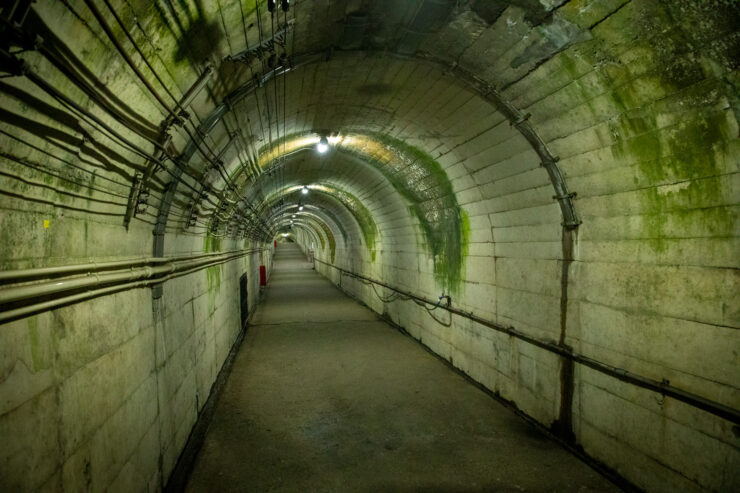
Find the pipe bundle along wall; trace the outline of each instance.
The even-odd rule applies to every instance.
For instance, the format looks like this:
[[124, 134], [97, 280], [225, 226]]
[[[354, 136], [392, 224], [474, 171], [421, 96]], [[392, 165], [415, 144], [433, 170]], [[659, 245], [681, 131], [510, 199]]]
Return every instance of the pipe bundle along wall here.
[[[261, 248], [232, 252], [163, 258], [155, 258], [94, 264], [87, 264], [24, 270], [6, 271], [0, 278], [0, 282], [11, 279], [18, 284], [0, 288], [0, 322], [7, 321], [61, 305], [123, 290], [160, 284], [168, 280], [265, 250]], [[16, 307], [17, 303], [88, 288], [82, 293], [58, 297], [53, 300], [33, 303], [20, 307]], [[87, 275], [66, 277], [27, 283], [21, 281], [40, 277], [87, 270]], [[111, 272], [99, 272], [120, 267], [129, 267]], [[12, 305], [8, 308], [3, 310], [2, 305]], [[137, 267], [145, 264], [154, 264], [143, 267]]]

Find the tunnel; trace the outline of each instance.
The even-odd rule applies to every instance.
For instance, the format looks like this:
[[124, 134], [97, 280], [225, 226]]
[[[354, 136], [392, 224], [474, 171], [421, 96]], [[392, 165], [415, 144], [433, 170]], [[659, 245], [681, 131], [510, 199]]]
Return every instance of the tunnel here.
[[740, 201], [740, 3], [730, 0], [6, 0], [0, 10], [0, 491], [428, 491], [569, 491], [740, 492], [740, 252], [738, 208]]

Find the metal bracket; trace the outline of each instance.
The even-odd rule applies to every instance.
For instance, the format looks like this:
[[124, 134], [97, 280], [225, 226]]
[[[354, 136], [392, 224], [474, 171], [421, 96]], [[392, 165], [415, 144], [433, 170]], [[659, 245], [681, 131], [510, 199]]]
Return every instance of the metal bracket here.
[[139, 191], [136, 203], [136, 208], [134, 212], [134, 218], [138, 214], [142, 214], [146, 212], [147, 207], [150, 194], [149, 190], [143, 188], [139, 190]]
[[547, 160], [543, 160], [540, 164], [540, 166], [545, 167], [553, 166], [554, 165], [560, 160], [559, 156], [549, 156]]
[[227, 60], [249, 64], [256, 59], [263, 60], [275, 54], [275, 47], [278, 46], [284, 47], [287, 42], [287, 34], [292, 30], [294, 21], [291, 19], [288, 23], [283, 25], [273, 36], [264, 39], [262, 42], [235, 55], [226, 57]]
[[135, 217], [139, 203], [140, 194], [142, 189], [143, 175], [141, 172], [136, 172], [133, 178], [132, 187], [128, 199], [126, 212], [124, 216], [124, 227], [128, 230], [129, 225], [132, 218]]
[[561, 195], [553, 195], [552, 198], [558, 200], [570, 199], [576, 197], [578, 193], [574, 192], [573, 192]]
[[519, 115], [515, 120], [511, 121], [510, 120], [510, 125], [513, 126], [518, 126], [528, 121], [531, 116], [531, 113], [527, 113], [525, 114]]

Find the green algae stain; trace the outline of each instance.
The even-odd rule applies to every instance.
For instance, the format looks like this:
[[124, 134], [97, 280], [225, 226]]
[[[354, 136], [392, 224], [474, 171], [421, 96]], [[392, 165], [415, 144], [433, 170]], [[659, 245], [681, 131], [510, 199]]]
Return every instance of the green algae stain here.
[[[615, 160], [633, 168], [633, 192], [638, 208], [640, 235], [655, 254], [665, 254], [672, 244], [671, 239], [684, 237], [687, 232], [699, 230], [718, 236], [731, 235], [737, 224], [737, 216], [725, 205], [731, 202], [727, 189], [727, 159], [736, 159], [736, 152], [729, 148], [729, 142], [737, 136], [737, 128], [727, 110], [721, 108], [723, 101], [737, 99], [720, 74], [721, 56], [709, 63], [701, 51], [707, 39], [715, 39], [718, 33], [728, 31], [728, 26], [719, 26], [727, 16], [720, 14], [709, 17], [702, 14], [702, 26], [689, 20], [692, 9], [701, 9], [701, 2], [678, 1], [661, 3], [632, 3], [593, 30], [595, 39], [570, 51], [578, 57], [573, 60], [561, 54], [562, 66], [575, 82], [582, 75], [574, 60], [594, 68], [597, 78], [582, 95], [583, 104], [591, 108], [588, 98], [605, 97], [613, 104], [616, 116], [607, 123], [614, 140], [611, 150]], [[629, 40], [631, 49], [624, 53], [622, 43], [605, 42], [616, 38]], [[700, 39], [703, 31], [711, 33], [711, 37]], [[666, 30], [655, 26], [671, 26]]]
[[211, 235], [205, 236], [204, 245], [204, 252], [216, 252], [221, 250], [221, 238], [218, 238]]
[[[322, 213], [324, 215], [335, 224], [339, 231], [346, 245], [347, 238], [347, 234], [342, 224], [338, 219], [334, 213], [327, 208], [316, 208], [321, 210], [314, 214], [320, 218]], [[323, 217], [321, 220], [324, 221]]]
[[321, 251], [325, 250], [325, 242], [323, 237], [319, 232], [313, 225], [309, 225], [314, 232], [315, 235], [319, 240], [321, 247]]
[[221, 265], [218, 265], [206, 268], [206, 274], [208, 285], [208, 299], [209, 313], [213, 313], [216, 308], [216, 303], [217, 297], [220, 291], [221, 283]]
[[723, 173], [719, 159], [727, 153], [730, 132], [724, 111], [703, 115], [699, 114], [667, 129], [657, 129], [655, 120], [643, 120], [637, 125], [633, 119], [622, 123], [618, 131], [626, 136], [641, 132], [633, 137], [620, 140], [613, 148], [614, 157], [635, 161], [638, 169], [635, 182], [642, 191], [640, 195], [644, 235], [655, 253], [665, 253], [670, 245], [666, 240], [674, 236], [671, 232], [678, 227], [689, 231], [693, 221], [699, 220], [713, 234], [723, 235], [732, 230], [737, 219], [726, 207], [714, 207], [701, 209], [701, 214], [697, 214], [697, 206], [708, 199], [722, 197], [723, 191], [720, 177]]
[[416, 216], [434, 261], [434, 273], [436, 281], [451, 293], [458, 293], [461, 283], [465, 258], [467, 254], [469, 222], [466, 215], [458, 203], [451, 183], [441, 165], [432, 156], [420, 149], [396, 138], [383, 134], [373, 133], [368, 136], [383, 145], [395, 157], [388, 163], [374, 159], [373, 164], [380, 169], [397, 192], [409, 202], [412, 214]]
[[[209, 310], [212, 313], [215, 309], [217, 293], [219, 293], [221, 284], [221, 265], [218, 265], [206, 268], [206, 275], [208, 284]], [[208, 234], [204, 241], [204, 252], [211, 252], [220, 251], [221, 247], [221, 239]]]
[[215, 266], [209, 267], [206, 270], [206, 274], [208, 282], [208, 292], [216, 292], [220, 291], [221, 279], [221, 268], [220, 264]]
[[324, 187], [329, 191], [325, 192], [335, 197], [344, 205], [348, 208], [358, 223], [362, 232], [366, 247], [371, 255], [373, 263], [376, 257], [376, 249], [375, 244], [378, 233], [377, 226], [370, 212], [358, 198], [352, 194], [343, 190], [331, 187]]
[[[318, 222], [320, 226], [326, 235], [329, 244], [330, 252], [331, 263], [334, 263], [335, 259], [336, 248], [336, 244], [334, 236], [332, 232], [328, 226], [322, 222]], [[323, 250], [323, 243], [322, 248]]]
[[[464, 212], [458, 203], [451, 183], [441, 165], [430, 155], [422, 150], [399, 139], [380, 133], [347, 134], [347, 138], [356, 138], [358, 143], [348, 145], [343, 141], [336, 145], [336, 150], [348, 153], [380, 171], [393, 187], [410, 205], [410, 211], [417, 219], [425, 241], [423, 245], [434, 259], [434, 273], [436, 281], [447, 290], [455, 293], [459, 291], [468, 244]], [[377, 230], [371, 215], [356, 198], [347, 196], [348, 202], [357, 206], [350, 206], [362, 229], [364, 238], [373, 260], [376, 256], [375, 249]], [[258, 151], [261, 156], [287, 143], [291, 151], [290, 141], [315, 134], [306, 132], [287, 135], [271, 147], [265, 145]], [[374, 156], [362, 143], [372, 143], [384, 150], [384, 156]]]

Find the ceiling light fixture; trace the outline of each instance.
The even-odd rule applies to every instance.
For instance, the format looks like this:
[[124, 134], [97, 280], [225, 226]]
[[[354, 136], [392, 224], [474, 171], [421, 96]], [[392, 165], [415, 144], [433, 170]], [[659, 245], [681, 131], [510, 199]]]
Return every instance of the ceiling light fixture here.
[[327, 138], [324, 136], [322, 136], [319, 141], [316, 147], [317, 152], [321, 153], [322, 154], [326, 152], [328, 150], [329, 146]]
[[309, 193], [309, 190], [307, 186], [303, 186], [301, 192], [305, 195]]
[[299, 206], [298, 210], [301, 211], [303, 210], [304, 206], [300, 205], [302, 206]]

